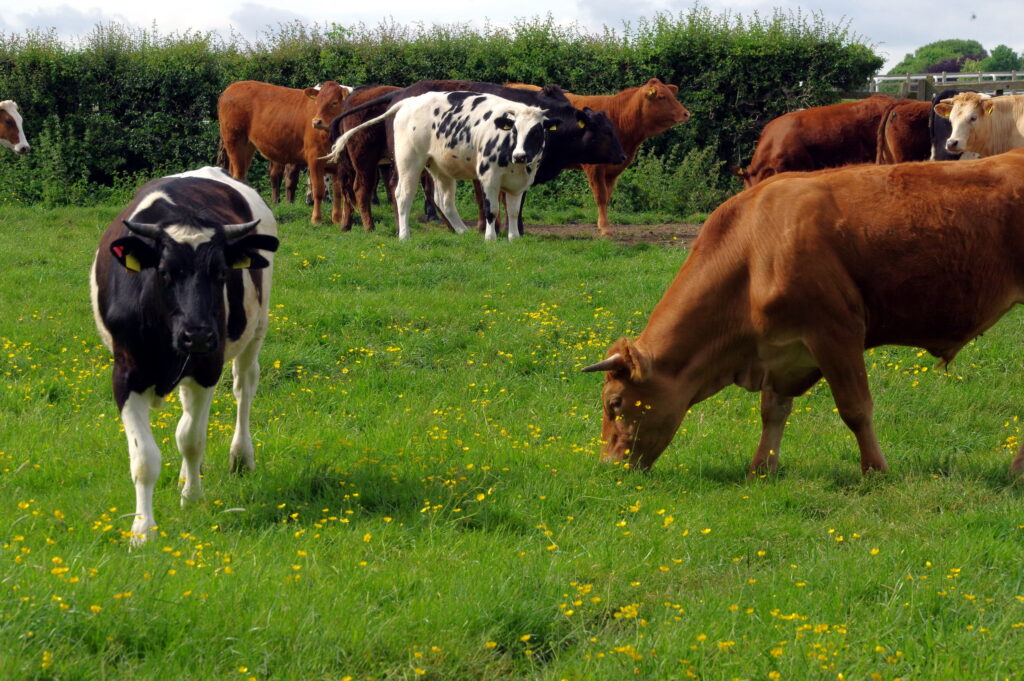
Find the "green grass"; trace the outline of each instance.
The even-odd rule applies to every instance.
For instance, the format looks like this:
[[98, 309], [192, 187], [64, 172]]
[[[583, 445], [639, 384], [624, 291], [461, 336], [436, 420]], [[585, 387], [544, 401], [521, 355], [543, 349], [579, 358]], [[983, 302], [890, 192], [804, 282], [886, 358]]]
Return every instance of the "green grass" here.
[[637, 334], [685, 256], [681, 250], [529, 236], [513, 244], [414, 226], [412, 242], [397, 243], [389, 217], [375, 234], [309, 225], [305, 207], [284, 207], [263, 376], [253, 415], [258, 470], [238, 479], [225, 470], [234, 410], [226, 379], [214, 403], [205, 471], [206, 504], [183, 510], [177, 505], [176, 400], [152, 415], [166, 468], [154, 495], [160, 538], [132, 551], [126, 538], [134, 501], [126, 447], [109, 388], [110, 358], [96, 336], [88, 301], [87, 272], [101, 230], [120, 208], [0, 210], [0, 679], [474, 680], [764, 679], [1020, 679], [1024, 665], [1024, 510], [1006, 471], [1021, 436], [1022, 316], [1016, 311], [966, 349], [946, 374], [913, 349], [880, 348], [867, 356], [876, 402], [876, 424], [893, 472], [862, 479], [855, 446], [822, 384], [796, 404], [778, 478], [746, 482], [743, 473], [758, 439], [757, 396], [733, 387], [696, 406], [672, 445], [649, 475], [598, 463], [600, 377], [578, 373], [618, 336]]

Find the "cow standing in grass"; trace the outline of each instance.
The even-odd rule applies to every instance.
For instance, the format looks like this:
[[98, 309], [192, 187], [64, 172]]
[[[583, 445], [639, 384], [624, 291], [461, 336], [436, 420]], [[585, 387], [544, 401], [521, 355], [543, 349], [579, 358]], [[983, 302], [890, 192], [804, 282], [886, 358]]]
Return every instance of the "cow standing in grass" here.
[[179, 385], [183, 414], [175, 433], [182, 459], [182, 505], [203, 498], [200, 475], [212, 396], [225, 362], [233, 358], [234, 392], [238, 405], [236, 427], [230, 450], [230, 467], [235, 473], [254, 468], [254, 452], [249, 429], [250, 409], [259, 379], [258, 354], [267, 330], [272, 256], [278, 246], [274, 216], [255, 190], [218, 168], [206, 168], [150, 181], [140, 189], [126, 209], [107, 227], [95, 257], [90, 278], [92, 305], [99, 334], [114, 356], [113, 391], [127, 438], [137, 502], [131, 540], [141, 544], [153, 535], [155, 522], [152, 505], [153, 490], [161, 469], [161, 453], [150, 427], [149, 412]]
[[[487, 241], [496, 239], [496, 215], [500, 190], [506, 192], [510, 226], [516, 225], [524, 191], [533, 183], [543, 156], [547, 129], [556, 129], [557, 122], [546, 119], [544, 110], [491, 95], [458, 91], [454, 92], [432, 92], [396, 102], [384, 113], [349, 130], [336, 141], [332, 150], [332, 163], [343, 150], [348, 140], [362, 129], [394, 118], [394, 153], [398, 184], [396, 192], [399, 239], [409, 239], [409, 214], [421, 174], [425, 168], [435, 181], [435, 203], [457, 233], [467, 230], [455, 207], [456, 179], [479, 179], [483, 188]], [[518, 229], [510, 228], [507, 234], [510, 240], [519, 236]]]
[[[794, 400], [825, 376], [840, 416], [856, 437], [862, 472], [888, 469], [873, 426], [873, 406], [863, 355], [865, 349], [887, 344], [921, 347], [945, 363], [1024, 298], [1024, 148], [989, 158], [971, 161], [910, 163], [884, 166], [866, 165], [808, 173], [788, 173], [769, 179], [723, 203], [707, 220], [689, 256], [635, 341], [621, 339], [608, 350], [606, 359], [583, 370], [607, 372], [602, 396], [604, 457], [648, 469], [670, 443], [689, 408], [732, 384], [761, 393], [762, 436], [749, 470], [754, 473], [776, 470], [783, 434]], [[1024, 475], [1024, 446], [1010, 465], [1013, 475]]]
[[18, 154], [27, 154], [31, 148], [24, 133], [23, 120], [16, 103], [12, 100], [0, 101], [0, 144]]

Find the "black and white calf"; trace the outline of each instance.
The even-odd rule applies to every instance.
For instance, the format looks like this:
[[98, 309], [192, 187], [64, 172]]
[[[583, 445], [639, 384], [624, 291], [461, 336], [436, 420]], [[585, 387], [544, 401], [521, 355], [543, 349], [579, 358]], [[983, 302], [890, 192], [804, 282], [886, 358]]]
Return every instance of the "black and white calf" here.
[[[394, 117], [394, 153], [398, 184], [396, 191], [399, 239], [409, 239], [409, 214], [421, 173], [425, 168], [435, 181], [435, 203], [458, 234], [467, 230], [455, 207], [455, 181], [461, 179], [479, 179], [485, 196], [486, 240], [496, 239], [495, 221], [500, 191], [506, 191], [509, 225], [516, 225], [524, 191], [533, 183], [544, 152], [546, 130], [558, 124], [546, 119], [545, 110], [492, 95], [463, 91], [450, 92], [431, 92], [398, 101], [384, 113], [349, 130], [335, 142], [329, 159], [337, 158], [349, 139], [360, 130]], [[517, 229], [509, 229], [509, 240], [519, 237]]]
[[249, 428], [250, 409], [259, 379], [258, 354], [267, 329], [273, 252], [278, 248], [274, 216], [257, 192], [219, 168], [205, 168], [154, 180], [141, 187], [127, 208], [109, 225], [100, 242], [91, 271], [91, 297], [98, 332], [114, 356], [113, 391], [127, 437], [136, 502], [131, 542], [141, 544], [154, 533], [153, 490], [161, 469], [161, 454], [150, 427], [149, 409], [159, 407], [166, 395], [179, 385], [183, 414], [176, 430], [176, 442], [183, 458], [181, 504], [202, 499], [200, 474], [212, 396], [225, 362], [233, 358], [234, 393], [238, 406], [236, 426], [230, 449], [230, 468], [236, 472], [254, 468], [254, 453]]
[[30, 146], [24, 133], [23, 120], [16, 103], [11, 100], [0, 101], [0, 144], [18, 154], [27, 154], [30, 150]]

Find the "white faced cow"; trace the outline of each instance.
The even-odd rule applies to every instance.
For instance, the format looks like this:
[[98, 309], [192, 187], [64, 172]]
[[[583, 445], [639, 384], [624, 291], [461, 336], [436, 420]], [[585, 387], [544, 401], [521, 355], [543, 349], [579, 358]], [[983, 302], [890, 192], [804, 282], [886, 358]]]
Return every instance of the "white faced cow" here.
[[972, 152], [984, 157], [998, 154], [1024, 146], [1024, 95], [1011, 95], [995, 97], [973, 92], [962, 92], [949, 99], [944, 99], [934, 106], [936, 114], [949, 119], [952, 129], [946, 144], [946, 150], [951, 153]]
[[[421, 173], [425, 169], [433, 176], [435, 183], [435, 202], [457, 233], [467, 230], [455, 207], [455, 181], [461, 179], [480, 179], [485, 196], [486, 240], [496, 239], [495, 220], [500, 190], [507, 193], [508, 224], [516, 225], [524, 191], [533, 183], [544, 150], [546, 130], [555, 124], [545, 120], [544, 109], [518, 103], [492, 95], [463, 91], [450, 92], [430, 92], [396, 102], [384, 113], [349, 130], [336, 141], [328, 159], [336, 159], [350, 138], [361, 129], [394, 118], [394, 153], [398, 182], [396, 193], [399, 239], [409, 239], [409, 214]], [[509, 229], [509, 240], [519, 237], [517, 229]]]
[[16, 103], [11, 100], [0, 101], [0, 145], [5, 147], [19, 154], [27, 154], [30, 150], [30, 146], [24, 133], [23, 122]]
[[267, 329], [273, 251], [279, 248], [274, 217], [267, 205], [253, 189], [218, 168], [205, 168], [151, 181], [140, 188], [127, 208], [109, 225], [100, 242], [91, 273], [91, 299], [99, 333], [114, 355], [113, 390], [127, 438], [137, 504], [131, 542], [138, 545], [152, 536], [155, 526], [151, 497], [162, 465], [160, 451], [150, 427], [149, 414], [179, 384], [183, 414], [176, 431], [177, 444], [183, 458], [181, 504], [202, 499], [200, 475], [212, 395], [225, 361], [233, 359], [234, 392], [238, 405], [236, 427], [230, 450], [230, 467], [235, 473], [254, 468], [253, 446], [249, 432], [250, 409], [259, 378], [257, 357]]

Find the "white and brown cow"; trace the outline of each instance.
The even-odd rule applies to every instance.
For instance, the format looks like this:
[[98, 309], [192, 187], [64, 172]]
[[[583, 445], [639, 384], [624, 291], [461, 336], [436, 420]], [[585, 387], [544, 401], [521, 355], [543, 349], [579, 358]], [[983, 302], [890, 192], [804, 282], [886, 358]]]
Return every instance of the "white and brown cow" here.
[[972, 152], [984, 157], [1002, 153], [1011, 149], [1024, 147], [1024, 95], [1011, 95], [995, 97], [973, 92], [962, 92], [935, 105], [935, 113], [949, 119], [952, 130], [946, 142], [946, 150], [951, 153]]
[[177, 444], [183, 458], [181, 504], [202, 499], [200, 474], [212, 396], [225, 362], [233, 358], [234, 392], [238, 405], [236, 427], [230, 450], [230, 467], [235, 473], [254, 468], [254, 454], [249, 428], [250, 409], [259, 378], [257, 357], [267, 329], [273, 251], [278, 247], [275, 218], [267, 205], [253, 189], [218, 168], [205, 168], [151, 181], [140, 188], [126, 209], [109, 225], [100, 242], [91, 273], [91, 297], [98, 332], [114, 355], [113, 390], [127, 438], [137, 503], [131, 541], [137, 545], [153, 535], [155, 524], [152, 505], [153, 490], [161, 469], [161, 452], [150, 428], [149, 413], [178, 385], [184, 412], [176, 430]]
[[[430, 92], [395, 103], [384, 113], [349, 130], [335, 142], [330, 159], [336, 159], [349, 139], [362, 129], [394, 117], [394, 152], [398, 183], [396, 193], [399, 239], [409, 239], [409, 214], [421, 173], [425, 168], [435, 180], [435, 202], [457, 233], [464, 233], [467, 228], [455, 207], [455, 181], [462, 179], [479, 179], [483, 188], [487, 241], [496, 239], [495, 222], [499, 193], [505, 190], [510, 225], [516, 224], [524, 192], [533, 182], [543, 155], [546, 129], [557, 124], [547, 120], [543, 109], [514, 102], [497, 96], [467, 91]], [[509, 229], [509, 240], [519, 237], [518, 229]]]
[[23, 120], [19, 112], [17, 104], [12, 100], [0, 101], [0, 145], [5, 147], [19, 154], [27, 154], [31, 148], [24, 133]]

